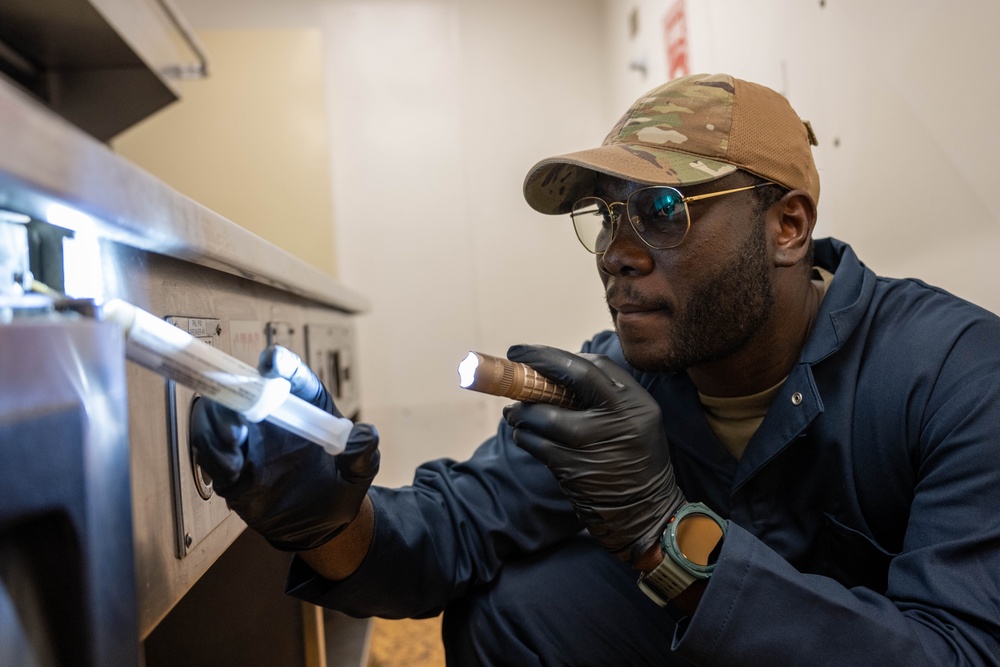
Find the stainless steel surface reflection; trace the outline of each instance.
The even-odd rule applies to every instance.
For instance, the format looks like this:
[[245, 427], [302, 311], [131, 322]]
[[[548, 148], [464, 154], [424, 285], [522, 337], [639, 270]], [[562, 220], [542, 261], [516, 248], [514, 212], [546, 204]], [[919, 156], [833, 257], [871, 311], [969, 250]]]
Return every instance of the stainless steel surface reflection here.
[[0, 645], [0, 665], [77, 664], [87, 666], [138, 664], [137, 618], [132, 538], [127, 402], [123, 342], [116, 326], [62, 316], [33, 316], [0, 325], [0, 486], [0, 626], [4, 635]]

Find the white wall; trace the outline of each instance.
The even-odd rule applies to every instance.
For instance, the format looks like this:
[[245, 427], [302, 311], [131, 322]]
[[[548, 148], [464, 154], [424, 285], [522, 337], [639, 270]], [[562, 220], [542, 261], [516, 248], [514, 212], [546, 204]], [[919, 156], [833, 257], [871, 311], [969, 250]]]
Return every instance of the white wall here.
[[[835, 236], [850, 243], [869, 266], [882, 275], [920, 277], [996, 312], [1000, 312], [996, 265], [1000, 244], [1000, 202], [995, 195], [1000, 135], [995, 129], [996, 110], [1000, 105], [996, 68], [1000, 60], [1000, 3], [990, 0], [686, 0], [691, 72], [720, 71], [763, 83], [785, 93], [801, 116], [812, 123], [821, 144], [815, 151], [822, 187], [817, 236]], [[606, 18], [609, 25], [624, 25], [631, 10], [639, 8], [641, 33], [630, 41], [624, 31], [611, 31], [612, 88], [621, 107], [663, 79], [665, 60], [660, 21], [674, 0], [608, 0]], [[645, 79], [627, 70], [627, 63], [641, 53], [650, 53], [650, 75]]]
[[473, 394], [457, 387], [457, 364], [471, 348], [499, 355], [515, 342], [539, 342], [577, 349], [585, 338], [608, 324], [594, 263], [577, 243], [568, 220], [553, 220], [534, 213], [521, 198], [521, 183], [529, 167], [540, 158], [590, 141], [606, 119], [590, 73], [602, 63], [598, 4], [576, 0], [481, 2], [344, 2], [331, 4], [323, 14], [330, 42], [330, 106], [332, 110], [334, 201], [342, 278], [371, 297], [376, 307], [360, 328], [365, 413], [383, 433], [383, 484], [408, 482], [415, 466], [430, 457], [464, 457], [495, 429], [504, 401]]
[[182, 101], [167, 107], [115, 138], [112, 148], [184, 194], [327, 273], [336, 275], [327, 117], [323, 63], [322, 36], [315, 27], [275, 29], [201, 31], [199, 37], [211, 54], [210, 79], [178, 82]]
[[597, 0], [292, 0], [281, 4], [223, 0], [189, 0], [178, 4], [197, 30], [318, 27], [324, 36], [331, 139], [332, 189], [339, 279], [373, 299], [373, 311], [360, 319], [359, 362], [364, 417], [377, 425], [382, 435], [383, 464], [379, 482], [392, 485], [409, 482], [415, 465], [438, 456], [465, 457], [496, 428], [504, 401], [458, 388], [457, 365], [470, 349], [502, 355], [513, 342], [537, 342], [577, 349], [584, 339], [610, 325], [592, 257], [579, 247], [569, 222], [535, 214], [521, 198], [521, 182], [536, 160], [600, 141], [618, 114], [605, 97], [603, 5]]

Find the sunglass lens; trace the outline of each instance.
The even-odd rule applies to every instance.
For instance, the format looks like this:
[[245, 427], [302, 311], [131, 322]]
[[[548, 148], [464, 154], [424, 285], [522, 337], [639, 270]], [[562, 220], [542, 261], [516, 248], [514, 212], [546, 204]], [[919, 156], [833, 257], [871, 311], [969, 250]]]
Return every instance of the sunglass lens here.
[[629, 216], [640, 235], [650, 245], [657, 248], [670, 248], [680, 244], [686, 234], [688, 227], [688, 216], [682, 195], [677, 189], [665, 187], [651, 187], [636, 191], [629, 199]]

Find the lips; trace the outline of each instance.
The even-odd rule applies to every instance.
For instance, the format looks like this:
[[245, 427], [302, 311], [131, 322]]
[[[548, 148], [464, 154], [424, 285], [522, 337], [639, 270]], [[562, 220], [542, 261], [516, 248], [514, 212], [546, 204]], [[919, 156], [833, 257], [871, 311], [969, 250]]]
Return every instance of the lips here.
[[617, 305], [609, 304], [612, 309], [617, 313], [622, 314], [630, 314], [643, 313], [658, 310], [661, 308], [641, 304], [629, 303], [623, 303]]
[[612, 318], [618, 328], [625, 327], [631, 328], [652, 326], [658, 329], [666, 325], [665, 318], [669, 319], [674, 313], [673, 304], [666, 298], [641, 293], [634, 284], [623, 284], [611, 287], [606, 293], [606, 298]]
[[669, 300], [653, 298], [639, 294], [637, 290], [631, 289], [609, 291], [606, 295], [606, 300], [613, 313], [628, 314], [639, 314], [657, 311], [670, 313], [673, 309]]
[[663, 310], [655, 309], [647, 309], [631, 310], [626, 307], [625, 309], [612, 311], [612, 319], [619, 328], [626, 327], [649, 326], [662, 326], [665, 314]]
[[641, 331], [648, 332], [652, 330], [659, 331], [666, 325], [669, 318], [668, 309], [645, 302], [625, 302], [610, 306], [611, 315], [619, 334], [624, 335], [628, 332], [635, 336]]

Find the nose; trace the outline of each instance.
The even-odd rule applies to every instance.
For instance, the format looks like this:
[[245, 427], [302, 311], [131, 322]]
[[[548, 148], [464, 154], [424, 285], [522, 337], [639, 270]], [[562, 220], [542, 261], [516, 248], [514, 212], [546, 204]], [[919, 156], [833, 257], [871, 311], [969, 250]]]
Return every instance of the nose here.
[[598, 265], [602, 271], [611, 275], [644, 275], [652, 271], [654, 262], [651, 250], [639, 237], [632, 225], [627, 219], [625, 211], [621, 211], [617, 222], [614, 236], [604, 253], [599, 256]]

